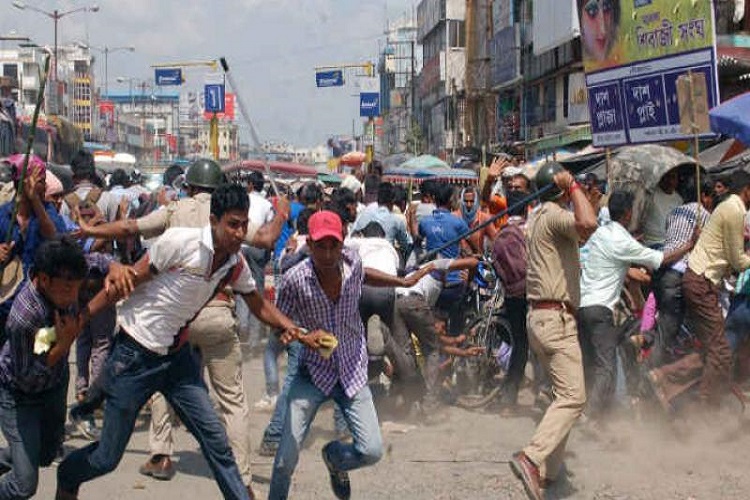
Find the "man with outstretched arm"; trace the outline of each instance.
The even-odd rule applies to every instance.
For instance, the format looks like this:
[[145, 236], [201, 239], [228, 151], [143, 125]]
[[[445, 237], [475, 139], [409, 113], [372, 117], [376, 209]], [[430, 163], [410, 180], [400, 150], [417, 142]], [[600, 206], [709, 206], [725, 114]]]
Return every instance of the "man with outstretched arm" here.
[[133, 268], [112, 272], [108, 275], [105, 289], [88, 304], [90, 314], [128, 294], [118, 311], [119, 332], [103, 373], [104, 390], [107, 396], [101, 441], [71, 453], [59, 466], [57, 500], [75, 499], [81, 484], [114, 470], [122, 457], [132, 432], [138, 412], [155, 391], [159, 391], [166, 397], [188, 429], [196, 438], [225, 498], [238, 499], [253, 498], [252, 489], [244, 484], [223, 427], [209, 399], [201, 374], [200, 365], [192, 350], [186, 344], [186, 327], [218, 290], [229, 286], [246, 301], [249, 308], [262, 321], [287, 333], [284, 338], [292, 338], [296, 325], [257, 291], [249, 268], [239, 252], [247, 231], [249, 200], [244, 188], [234, 185], [222, 185], [211, 196], [210, 225], [200, 228], [172, 228], [165, 232]]

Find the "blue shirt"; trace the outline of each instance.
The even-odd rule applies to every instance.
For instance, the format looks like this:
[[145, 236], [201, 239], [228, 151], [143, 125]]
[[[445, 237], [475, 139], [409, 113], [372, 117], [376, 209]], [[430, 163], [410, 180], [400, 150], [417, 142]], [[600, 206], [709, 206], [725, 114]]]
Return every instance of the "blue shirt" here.
[[276, 243], [274, 250], [274, 258], [278, 259], [285, 248], [288, 240], [294, 234], [295, 230], [293, 223], [299, 217], [300, 213], [304, 210], [305, 206], [299, 202], [293, 201], [290, 206], [290, 216], [288, 221], [283, 226], [279, 238]]
[[[419, 234], [425, 239], [427, 253], [439, 248], [469, 231], [469, 227], [463, 219], [456, 216], [444, 208], [439, 208], [434, 210], [432, 215], [424, 217], [419, 223]], [[452, 259], [459, 257], [460, 248], [458, 241], [456, 243], [447, 247], [440, 252], [440, 257]], [[460, 272], [453, 271], [446, 276], [446, 281], [451, 282], [455, 282], [460, 281]]]
[[[19, 255], [23, 264], [25, 276], [33, 264], [34, 256], [38, 247], [44, 242], [40, 229], [40, 223], [37, 217], [32, 213], [25, 236], [21, 234], [18, 224], [14, 224], [11, 240], [15, 242], [12, 257]], [[0, 206], [0, 238], [5, 241], [8, 228], [13, 211], [14, 200]], [[45, 202], [44, 206], [49, 217], [59, 234], [64, 234], [67, 229], [65, 223], [53, 204]]]
[[[10, 257], [20, 256], [23, 269], [24, 279], [28, 278], [28, 273], [32, 266], [37, 248], [46, 240], [41, 235], [39, 219], [32, 213], [25, 235], [21, 234], [18, 224], [14, 224], [11, 241], [16, 242]], [[5, 241], [15, 201], [10, 201], [0, 207], [0, 238]], [[44, 205], [47, 213], [59, 234], [63, 234], [67, 232], [65, 223], [53, 204], [45, 203]], [[6, 316], [9, 312], [13, 301], [11, 297], [0, 305], [0, 316]]]

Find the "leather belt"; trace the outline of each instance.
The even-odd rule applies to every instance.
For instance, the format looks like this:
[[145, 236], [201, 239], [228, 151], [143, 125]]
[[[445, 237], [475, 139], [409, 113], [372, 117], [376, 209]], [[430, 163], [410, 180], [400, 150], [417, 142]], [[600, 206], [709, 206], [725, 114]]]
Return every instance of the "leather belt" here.
[[538, 300], [530, 300], [529, 303], [531, 309], [552, 310], [564, 311], [574, 315], [574, 309], [569, 303], [560, 301]]

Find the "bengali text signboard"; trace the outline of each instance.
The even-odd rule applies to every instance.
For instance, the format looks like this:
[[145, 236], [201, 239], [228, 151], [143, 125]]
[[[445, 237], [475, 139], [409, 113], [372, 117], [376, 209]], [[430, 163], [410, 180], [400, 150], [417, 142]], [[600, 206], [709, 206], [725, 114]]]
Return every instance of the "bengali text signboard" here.
[[702, 74], [707, 84], [706, 90], [709, 109], [719, 103], [712, 1], [705, 0], [582, 0], [579, 14], [588, 99], [594, 145], [602, 147], [630, 143], [656, 142], [685, 139], [686, 135], [680, 126], [680, 105], [678, 95], [678, 81], [686, 74]]

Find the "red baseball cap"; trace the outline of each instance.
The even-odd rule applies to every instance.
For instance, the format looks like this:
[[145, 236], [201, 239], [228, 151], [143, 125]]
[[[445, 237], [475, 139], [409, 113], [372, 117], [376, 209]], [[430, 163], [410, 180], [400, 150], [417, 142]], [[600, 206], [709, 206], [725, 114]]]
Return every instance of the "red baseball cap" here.
[[331, 211], [320, 211], [309, 217], [308, 226], [309, 238], [313, 241], [318, 241], [327, 237], [332, 237], [343, 243], [343, 227], [341, 219], [337, 214]]

